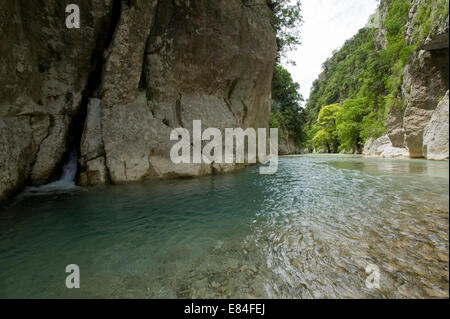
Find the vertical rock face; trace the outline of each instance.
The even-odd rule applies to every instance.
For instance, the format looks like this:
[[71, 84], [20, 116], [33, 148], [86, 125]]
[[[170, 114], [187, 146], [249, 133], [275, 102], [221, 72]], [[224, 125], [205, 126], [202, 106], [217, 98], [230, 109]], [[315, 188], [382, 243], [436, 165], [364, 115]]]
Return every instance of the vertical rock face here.
[[191, 176], [237, 168], [237, 165], [173, 165], [169, 157], [170, 149], [174, 142], [169, 139], [172, 127], [184, 127], [192, 131], [192, 120], [202, 120], [203, 128], [210, 127], [266, 127], [270, 111], [272, 70], [276, 55], [275, 35], [270, 22], [270, 10], [264, 0], [173, 1], [169, 0], [79, 0], [81, 19], [81, 29], [66, 29], [65, 3], [56, 0], [12, 1], [0, 3], [0, 134], [0, 200], [7, 198], [26, 183], [43, 184], [56, 177], [72, 147], [79, 147], [82, 172], [79, 178], [81, 184], [93, 185], [107, 182], [118, 183], [151, 177]]
[[85, 171], [80, 174], [79, 179], [79, 183], [83, 185], [95, 185], [107, 183], [107, 175], [104, 158], [104, 146], [102, 136], [102, 128], [101, 124], [102, 110], [102, 101], [97, 98], [91, 98], [88, 103], [86, 119], [80, 145], [80, 157], [79, 161], [81, 166], [86, 168]]
[[[431, 119], [439, 102], [444, 96], [449, 87], [449, 53], [448, 49], [449, 23], [448, 15], [441, 20], [433, 21], [429, 34], [421, 42], [417, 50], [413, 54], [403, 73], [402, 97], [405, 103], [404, 108], [393, 108], [387, 118], [386, 127], [387, 134], [394, 148], [406, 148], [412, 158], [424, 158], [435, 159], [436, 156], [429, 157], [426, 150], [424, 138], [425, 130]], [[410, 45], [416, 43], [421, 32], [416, 32], [420, 26], [417, 21], [420, 14], [419, 8], [424, 5], [429, 6], [422, 0], [413, 0], [405, 31], [405, 41]], [[437, 143], [445, 143], [449, 141], [445, 139]], [[443, 136], [439, 134], [435, 138], [439, 139]]]
[[404, 147], [405, 143], [405, 131], [403, 126], [404, 114], [404, 109], [397, 107], [393, 107], [390, 111], [389, 115], [386, 121], [386, 132], [391, 142], [394, 147]]
[[33, 1], [13, 0], [0, 2], [0, 139], [0, 201], [12, 194], [27, 182], [34, 184], [43, 184], [55, 177], [60, 169], [63, 158], [68, 155], [67, 147], [71, 137], [69, 133], [73, 117], [80, 111], [82, 96], [88, 77], [95, 65], [94, 56], [101, 54], [99, 48], [106, 37], [104, 30], [109, 28], [112, 10], [112, 0], [83, 0], [77, 1], [82, 13], [81, 20], [83, 28], [75, 30], [68, 30], [65, 25], [66, 15], [65, 11], [66, 3], [56, 0], [37, 0]]
[[302, 148], [296, 142], [290, 135], [289, 137], [289, 133], [286, 129], [281, 132], [282, 135], [279, 141], [279, 146], [278, 144], [279, 151], [279, 155], [291, 155], [302, 154], [303, 152]]
[[271, 101], [271, 80], [276, 51], [275, 35], [270, 24], [270, 13], [265, 1], [253, 1], [251, 6], [237, 0], [227, 1], [174, 1], [164, 0], [143, 2], [123, 13], [106, 64], [102, 86], [103, 113], [102, 120], [105, 161], [112, 182], [117, 183], [141, 179], [148, 177], [196, 176], [210, 173], [214, 170], [227, 170], [235, 167], [215, 166], [200, 164], [173, 164], [169, 157], [173, 142], [169, 140], [171, 129], [182, 126], [192, 132], [192, 120], [202, 120], [202, 128], [213, 127], [223, 130], [228, 127], [267, 127]]
[[411, 157], [424, 157], [423, 151], [423, 136], [425, 128], [430, 120], [433, 112], [435, 110], [439, 100], [443, 97], [448, 88], [448, 49], [441, 49], [429, 51], [421, 50], [413, 60], [411, 73], [405, 73], [405, 78], [409, 86], [410, 92], [403, 119], [403, 125], [405, 133], [405, 145], [408, 149]]
[[391, 139], [386, 135], [385, 135], [377, 139], [370, 138], [366, 143], [363, 150], [363, 155], [372, 156], [379, 156], [383, 158], [405, 158], [409, 157], [408, 151], [404, 148], [394, 146], [391, 142]]
[[434, 111], [429, 122], [424, 131], [423, 142], [423, 153], [427, 159], [438, 160], [449, 160], [449, 92], [448, 90], [445, 96]]

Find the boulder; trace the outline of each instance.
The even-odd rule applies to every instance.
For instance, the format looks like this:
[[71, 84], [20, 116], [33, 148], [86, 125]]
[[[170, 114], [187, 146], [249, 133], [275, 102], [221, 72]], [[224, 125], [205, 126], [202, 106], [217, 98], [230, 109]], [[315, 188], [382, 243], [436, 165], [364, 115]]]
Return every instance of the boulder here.
[[363, 155], [373, 156], [377, 156], [381, 154], [386, 146], [390, 146], [392, 145], [390, 140], [388, 136], [384, 135], [377, 139], [371, 138], [365, 143], [363, 150]]
[[363, 155], [374, 156], [379, 156], [383, 158], [396, 158], [400, 157], [402, 158], [409, 157], [409, 153], [407, 149], [393, 146], [390, 139], [387, 135], [385, 135], [377, 139], [370, 138], [366, 143], [364, 147]]
[[380, 157], [385, 158], [409, 158], [410, 156], [409, 152], [407, 149], [403, 148], [393, 147], [392, 145], [388, 145], [383, 148], [383, 151], [380, 155]]

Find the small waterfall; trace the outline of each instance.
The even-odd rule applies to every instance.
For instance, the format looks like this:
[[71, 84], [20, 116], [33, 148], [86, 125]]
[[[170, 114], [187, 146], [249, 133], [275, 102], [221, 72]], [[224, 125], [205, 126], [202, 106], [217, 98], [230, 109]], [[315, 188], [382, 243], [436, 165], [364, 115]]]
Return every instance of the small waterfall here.
[[18, 200], [26, 197], [43, 195], [60, 194], [69, 193], [83, 189], [75, 185], [75, 179], [77, 171], [77, 165], [78, 155], [76, 151], [72, 151], [66, 163], [63, 167], [62, 174], [58, 180], [48, 184], [40, 186], [34, 187], [28, 187], [18, 196]]
[[62, 174], [58, 182], [73, 183], [74, 185], [75, 176], [76, 178], [77, 168], [77, 152], [73, 151], [70, 155], [68, 160], [66, 164], [64, 165]]

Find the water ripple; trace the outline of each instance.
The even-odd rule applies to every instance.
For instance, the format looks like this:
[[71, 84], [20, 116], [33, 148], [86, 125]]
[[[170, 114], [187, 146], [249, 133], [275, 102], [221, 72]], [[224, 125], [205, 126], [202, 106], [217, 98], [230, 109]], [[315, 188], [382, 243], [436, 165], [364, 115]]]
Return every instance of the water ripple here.
[[[43, 194], [22, 199], [0, 211], [0, 297], [41, 298], [72, 298], [76, 297], [99, 298], [401, 298], [449, 297], [448, 258], [449, 219], [448, 164], [423, 161], [366, 159], [358, 157], [334, 156], [301, 156], [281, 159], [277, 175], [258, 175], [258, 167], [250, 167], [240, 172], [226, 175], [183, 180], [148, 182], [112, 187], [90, 189], [79, 192]], [[77, 263], [81, 268], [82, 288], [76, 291], [65, 289], [65, 265]], [[365, 286], [366, 274], [365, 269], [368, 264], [376, 264], [381, 271], [380, 289], [369, 289]]]

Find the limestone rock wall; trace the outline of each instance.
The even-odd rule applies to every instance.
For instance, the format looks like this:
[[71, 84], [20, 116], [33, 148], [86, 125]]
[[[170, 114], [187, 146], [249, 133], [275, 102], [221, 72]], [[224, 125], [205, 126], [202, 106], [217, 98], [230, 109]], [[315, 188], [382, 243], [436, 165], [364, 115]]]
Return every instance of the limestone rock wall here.
[[293, 155], [305, 153], [304, 151], [295, 140], [291, 137], [287, 131], [288, 130], [283, 130], [281, 133], [282, 135], [279, 141], [278, 150], [279, 148], [279, 155]]
[[[440, 100], [449, 101], [446, 93], [449, 88], [449, 37], [449, 18], [447, 17], [433, 21], [429, 34], [423, 39], [404, 70], [401, 97], [404, 102], [404, 106], [392, 108], [386, 122], [386, 131], [393, 148], [406, 149], [411, 158], [448, 159], [448, 140], [441, 133], [434, 135], [435, 144], [441, 145], [434, 150], [442, 153], [440, 154], [427, 152], [427, 145], [430, 141], [424, 139], [429, 138], [431, 121]], [[420, 26], [418, 20], [420, 6], [425, 4], [424, 0], [413, 0], [405, 32], [405, 39], [408, 44], [413, 44], [418, 40], [419, 32], [415, 32]], [[382, 29], [379, 36], [381, 40], [377, 41], [382, 44], [384, 31]], [[387, 9], [386, 3], [382, 2], [380, 7]], [[398, 153], [389, 151], [386, 155], [391, 154]], [[447, 150], [442, 146], [447, 145]], [[439, 120], [433, 119], [434, 123]], [[371, 148], [368, 143], [367, 148]]]
[[172, 128], [183, 127], [192, 130], [192, 120], [202, 120], [203, 128], [212, 127], [266, 127], [270, 111], [272, 71], [276, 56], [275, 34], [270, 22], [271, 13], [265, 0], [196, 0], [188, 1], [156, 0], [77, 0], [81, 13], [81, 29], [69, 29], [65, 27], [65, 3], [55, 0], [14, 0], [0, 2], [0, 134], [0, 200], [8, 198], [26, 184], [44, 184], [57, 177], [63, 162], [73, 148], [79, 149], [79, 170], [78, 183], [85, 185], [126, 182], [149, 178], [200, 175], [236, 169], [241, 165], [173, 165], [168, 156], [173, 143], [169, 139]]
[[423, 137], [425, 128], [429, 122], [433, 113], [439, 102], [444, 96], [449, 87], [448, 80], [448, 47], [447, 49], [431, 50], [420, 50], [413, 59], [411, 65], [405, 70], [404, 77], [404, 85], [409, 93], [406, 97], [406, 105], [403, 116], [404, 140], [404, 144], [408, 149], [412, 158], [420, 158], [426, 156], [423, 152]]
[[105, 31], [110, 27], [113, 6], [111, 0], [82, 0], [76, 1], [83, 13], [81, 20], [84, 27], [76, 31], [67, 29], [65, 25], [66, 15], [65, 11], [66, 3], [56, 0], [13, 0], [0, 2], [0, 169], [0, 200], [5, 199], [27, 183], [38, 185], [46, 183], [58, 175], [64, 157], [68, 155], [68, 147], [71, 137], [69, 133], [72, 120], [79, 114], [84, 90], [89, 77], [97, 62], [96, 56], [101, 56], [102, 46], [106, 39]]
[[449, 91], [447, 91], [446, 95], [440, 102], [434, 111], [429, 122], [424, 130], [423, 141], [423, 154], [427, 159], [438, 160], [449, 160]]
[[370, 156], [378, 156], [384, 158], [408, 158], [409, 154], [408, 150], [402, 147], [397, 147], [393, 145], [389, 136], [385, 135], [377, 139], [370, 138], [366, 143], [363, 150], [363, 155]]
[[107, 60], [103, 78], [101, 98], [103, 106], [102, 125], [106, 168], [111, 182], [118, 183], [154, 177], [195, 176], [233, 169], [236, 165], [173, 164], [169, 157], [172, 143], [169, 139], [172, 128], [183, 127], [191, 131], [193, 120], [202, 120], [202, 128], [213, 127], [223, 130], [228, 127], [267, 127], [271, 101], [271, 81], [276, 52], [275, 36], [270, 23], [270, 12], [264, 1], [255, 1], [251, 4], [236, 0], [230, 1], [178, 1], [161, 0], [143, 2], [123, 13]]

